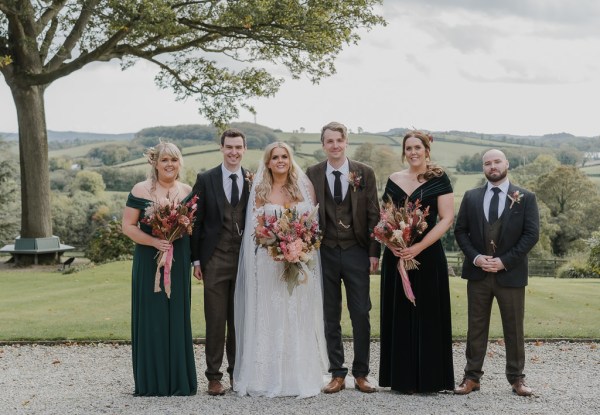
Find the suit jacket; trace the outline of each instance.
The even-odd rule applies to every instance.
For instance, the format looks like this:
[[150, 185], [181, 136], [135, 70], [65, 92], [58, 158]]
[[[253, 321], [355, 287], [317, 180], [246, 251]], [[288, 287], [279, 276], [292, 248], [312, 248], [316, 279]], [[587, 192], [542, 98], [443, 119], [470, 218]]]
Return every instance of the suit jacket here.
[[[510, 206], [512, 202], [507, 196], [506, 203], [501, 219], [500, 237], [496, 243], [495, 257], [499, 257], [506, 269], [497, 272], [496, 277], [500, 285], [510, 287], [522, 287], [527, 285], [528, 279], [528, 252], [532, 249], [539, 239], [539, 214], [535, 194], [519, 187], [515, 186], [511, 183], [508, 189], [509, 196], [518, 190], [522, 195], [521, 201]], [[487, 188], [487, 183], [482, 187], [470, 190], [465, 193], [458, 213], [454, 232], [456, 240], [465, 256], [462, 272], [462, 278], [470, 280], [483, 280], [487, 274], [482, 269], [472, 264], [477, 255], [486, 253], [486, 245], [490, 242], [484, 240], [484, 231], [483, 227], [485, 219], [483, 203], [484, 195]]]
[[[358, 173], [362, 177], [361, 182], [355, 191], [351, 185], [348, 190], [351, 199], [354, 234], [359, 245], [368, 250], [369, 256], [379, 258], [381, 249], [381, 245], [370, 236], [379, 219], [379, 206], [375, 176], [373, 169], [365, 164], [355, 161], [349, 160], [349, 171]], [[326, 219], [325, 210], [325, 195], [327, 185], [326, 176], [327, 161], [324, 161], [308, 168], [306, 172], [314, 187], [317, 201], [319, 204], [319, 212], [321, 228], [325, 230], [325, 223]]]
[[[221, 165], [212, 169], [197, 175], [197, 179], [193, 189], [194, 194], [198, 195], [198, 207], [191, 240], [191, 251], [192, 261], [200, 260], [202, 268], [206, 266], [220, 238], [223, 224], [223, 206], [228, 202], [223, 187], [223, 177]], [[247, 181], [243, 179], [243, 187], [241, 193], [239, 202], [244, 210], [247, 205], [249, 194], [249, 185]], [[242, 174], [245, 178], [246, 170], [242, 168]]]

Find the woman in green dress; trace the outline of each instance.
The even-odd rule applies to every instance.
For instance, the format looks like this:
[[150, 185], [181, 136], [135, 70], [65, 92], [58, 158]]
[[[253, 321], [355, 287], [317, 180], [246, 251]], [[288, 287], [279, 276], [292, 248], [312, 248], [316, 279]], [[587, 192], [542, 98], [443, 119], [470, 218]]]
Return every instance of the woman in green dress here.
[[[191, 285], [190, 246], [187, 234], [171, 243], [152, 235], [151, 227], [142, 222], [147, 208], [156, 202], [167, 199], [185, 203], [191, 196], [191, 187], [178, 181], [183, 162], [181, 152], [173, 143], [161, 143], [147, 150], [145, 154], [152, 167], [148, 179], [135, 185], [129, 195], [123, 214], [123, 233], [132, 239], [136, 244], [132, 269], [132, 351], [135, 388], [134, 395], [141, 396], [195, 395], [197, 388], [197, 382], [191, 328]], [[160, 273], [160, 291], [155, 292], [155, 278], [158, 252], [166, 253], [173, 245], [173, 257], [171, 275], [170, 298], [165, 291], [163, 270]]]

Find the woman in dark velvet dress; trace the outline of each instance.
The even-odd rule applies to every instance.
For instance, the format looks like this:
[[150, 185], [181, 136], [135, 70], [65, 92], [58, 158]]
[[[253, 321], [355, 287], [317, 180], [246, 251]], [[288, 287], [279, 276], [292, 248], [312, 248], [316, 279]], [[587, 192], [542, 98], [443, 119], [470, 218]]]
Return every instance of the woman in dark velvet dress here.
[[[454, 212], [453, 191], [448, 177], [440, 167], [430, 164], [429, 159], [432, 137], [420, 131], [410, 131], [403, 139], [403, 157], [409, 165], [408, 169], [394, 173], [389, 177], [383, 199], [393, 201], [397, 207], [403, 206], [407, 197], [412, 202], [419, 198], [424, 209], [429, 205], [428, 227], [422, 236], [410, 247], [403, 249], [388, 246], [384, 251], [381, 269], [381, 352], [379, 378], [380, 385], [402, 393], [426, 393], [454, 389], [452, 346], [451, 314], [447, 263], [440, 239], [452, 224]], [[407, 271], [416, 300], [416, 307], [406, 298], [397, 268], [398, 259], [415, 259], [420, 262], [419, 269]]]
[[191, 196], [191, 187], [178, 181], [179, 171], [183, 164], [182, 155], [177, 147], [170, 143], [161, 143], [147, 151], [146, 155], [152, 167], [150, 178], [135, 185], [129, 195], [123, 215], [123, 232], [136, 243], [132, 269], [132, 351], [135, 388], [134, 394], [140, 396], [194, 395], [198, 389], [191, 330], [191, 274], [189, 237], [185, 235], [173, 242], [174, 253], [171, 271], [171, 288], [170, 299], [166, 295], [161, 271], [161, 292], [154, 292], [155, 273], [157, 268], [156, 255], [158, 251], [167, 252], [171, 245], [168, 241], [152, 236], [150, 226], [139, 222], [150, 204], [165, 198], [185, 203]]

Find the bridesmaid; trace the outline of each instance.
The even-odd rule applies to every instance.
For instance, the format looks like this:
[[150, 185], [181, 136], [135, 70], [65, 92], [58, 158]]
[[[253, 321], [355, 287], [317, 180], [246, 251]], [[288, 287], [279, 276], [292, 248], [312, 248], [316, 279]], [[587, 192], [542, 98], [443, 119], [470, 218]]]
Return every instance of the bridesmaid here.
[[[404, 135], [402, 157], [409, 164], [407, 169], [393, 173], [389, 178], [385, 190], [384, 201], [391, 200], [398, 207], [404, 206], [406, 199], [413, 203], [419, 198], [423, 210], [429, 206], [428, 227], [420, 238], [410, 247], [403, 249], [388, 246], [384, 251], [381, 270], [381, 351], [379, 384], [404, 393], [426, 393], [453, 389], [454, 385], [450, 299], [447, 262], [440, 239], [453, 224], [454, 210], [453, 191], [448, 177], [441, 167], [431, 164], [430, 157], [432, 136], [419, 131], [411, 131]], [[406, 298], [397, 268], [398, 260], [415, 259], [420, 262], [419, 269], [408, 271], [409, 279], [417, 301], [415, 306]]]
[[135, 386], [134, 395], [142, 396], [194, 395], [198, 389], [192, 340], [190, 308], [191, 298], [191, 275], [189, 238], [187, 234], [173, 242], [174, 253], [171, 274], [171, 288], [170, 299], [166, 295], [161, 274], [161, 292], [153, 292], [157, 265], [156, 258], [158, 251], [167, 252], [171, 246], [170, 242], [152, 236], [150, 226], [141, 222], [146, 209], [151, 203], [165, 198], [185, 203], [191, 196], [191, 187], [178, 181], [183, 162], [181, 152], [173, 143], [160, 142], [156, 147], [148, 149], [145, 154], [151, 167], [148, 179], [135, 185], [129, 195], [123, 214], [122, 232], [136, 242], [132, 271], [132, 345], [133, 371]]

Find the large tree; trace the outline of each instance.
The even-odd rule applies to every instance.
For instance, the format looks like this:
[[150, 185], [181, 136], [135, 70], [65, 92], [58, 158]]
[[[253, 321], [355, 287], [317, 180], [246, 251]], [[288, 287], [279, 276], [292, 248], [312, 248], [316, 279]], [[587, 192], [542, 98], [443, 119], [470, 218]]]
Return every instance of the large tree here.
[[233, 1], [137, 0], [0, 0], [0, 70], [12, 93], [18, 117], [21, 181], [22, 216], [21, 237], [43, 237], [52, 235], [49, 186], [47, 136], [44, 103], [44, 90], [55, 80], [67, 76], [93, 62], [120, 59], [124, 69], [141, 59], [151, 62], [161, 69], [155, 80], [160, 87], [173, 89], [179, 99], [194, 95], [199, 105], [199, 111], [216, 124], [222, 124], [237, 116], [240, 106], [252, 110], [245, 102], [247, 98], [273, 95], [283, 81], [259, 66], [262, 61], [285, 66], [295, 79], [304, 74], [315, 82], [335, 72], [334, 59], [344, 45], [358, 42], [358, 29], [369, 29], [384, 22], [374, 9], [382, 0], [237, 0]]

